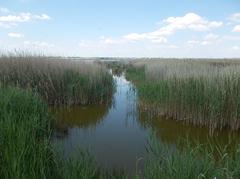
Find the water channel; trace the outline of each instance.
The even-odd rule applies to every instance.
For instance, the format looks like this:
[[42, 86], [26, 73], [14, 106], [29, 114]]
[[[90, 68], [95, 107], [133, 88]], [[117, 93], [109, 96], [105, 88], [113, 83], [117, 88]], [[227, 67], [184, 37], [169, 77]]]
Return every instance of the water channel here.
[[[106, 169], [124, 169], [129, 173], [135, 172], [136, 168], [136, 161], [141, 158], [143, 158], [147, 155], [146, 148], [149, 135], [153, 129], [156, 133], [157, 137], [160, 142], [172, 145], [176, 145], [179, 139], [188, 137], [191, 140], [206, 142], [211, 138], [223, 145], [230, 143], [231, 146], [239, 142], [240, 137], [239, 133], [226, 131], [217, 132], [214, 137], [209, 136], [208, 130], [204, 128], [195, 127], [183, 124], [184, 123], [163, 119], [158, 119], [150, 120], [144, 114], [140, 113], [137, 107], [137, 95], [133, 84], [125, 79], [124, 74], [120, 76], [113, 76], [116, 83], [116, 91], [113, 97], [112, 103], [109, 105], [93, 105], [81, 107], [61, 108], [56, 108], [53, 110], [57, 119], [56, 129], [54, 132], [53, 143], [60, 147], [62, 149], [65, 156], [69, 156], [75, 152], [79, 147], [82, 149], [87, 149], [93, 155], [100, 166]], [[141, 162], [138, 167], [141, 168]]]

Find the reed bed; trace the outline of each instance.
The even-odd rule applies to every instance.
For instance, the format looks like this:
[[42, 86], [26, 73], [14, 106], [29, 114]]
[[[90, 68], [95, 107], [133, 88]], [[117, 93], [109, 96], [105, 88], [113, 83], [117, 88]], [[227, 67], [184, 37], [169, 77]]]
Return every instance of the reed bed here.
[[211, 133], [216, 129], [228, 128], [232, 130], [238, 130], [240, 127], [240, 62], [236, 60], [164, 60], [156, 60], [154, 61], [149, 61], [133, 62], [131, 66], [127, 69], [127, 77], [135, 81], [143, 108], [152, 111], [158, 115], [164, 116], [172, 119], [179, 120], [199, 126], [208, 126]]
[[0, 87], [0, 165], [0, 178], [8, 179], [25, 178], [36, 178], [76, 179], [80, 178], [89, 179], [122, 178], [123, 174], [117, 174], [101, 170], [94, 158], [90, 156], [88, 152], [78, 149], [74, 155], [68, 158], [64, 158], [60, 148], [57, 148], [51, 144], [51, 137], [52, 129], [51, 127], [52, 119], [48, 112], [48, 107], [46, 102], [42, 100], [39, 95], [30, 91], [17, 88], [7, 87]]
[[50, 122], [47, 110], [48, 110], [46, 104], [38, 97], [30, 92], [17, 89], [7, 88], [0, 88], [0, 159], [0, 178], [45, 178], [56, 175], [54, 161], [49, 139], [50, 135]]
[[184, 146], [181, 150], [177, 149], [172, 146], [163, 144], [157, 141], [155, 137], [151, 137], [147, 148], [149, 155], [146, 160], [144, 174], [144, 178], [159, 179], [185, 179], [189, 178], [194, 179], [201, 179], [208, 178], [225, 179], [227, 178], [236, 179], [240, 177], [240, 145], [237, 149], [232, 155], [224, 147], [214, 146], [208, 143], [202, 144], [190, 144], [188, 140], [184, 140], [178, 141]]
[[90, 62], [85, 62], [77, 60], [58, 58], [52, 58], [41, 56], [12, 55], [8, 56], [0, 56], [0, 83], [4, 86], [13, 86], [25, 89], [29, 89], [40, 94], [43, 99], [47, 101], [51, 105], [75, 105], [98, 104], [106, 103], [111, 100], [112, 95], [114, 88], [113, 80], [107, 69], [101, 65]]
[[[50, 141], [51, 129], [51, 119], [48, 113], [47, 104], [35, 93], [17, 88], [1, 87], [0, 92], [0, 178], [40, 178], [73, 179], [77, 178], [92, 179], [96, 178], [101, 179], [105, 179], [130, 178], [121, 172], [109, 172], [101, 169], [92, 157], [88, 153], [84, 152], [77, 153], [69, 158], [63, 158], [63, 155], [52, 146]], [[216, 160], [215, 147], [211, 150], [206, 150], [206, 147], [199, 145], [196, 147], [187, 146], [179, 150], [171, 146], [167, 146], [162, 144], [157, 141], [155, 136], [151, 135], [147, 148], [150, 155], [145, 160], [145, 168], [142, 175], [137, 174], [131, 178], [154, 178], [152, 179], [171, 178], [236, 178], [240, 178], [240, 147], [232, 156], [221, 148], [218, 149], [218, 159]]]

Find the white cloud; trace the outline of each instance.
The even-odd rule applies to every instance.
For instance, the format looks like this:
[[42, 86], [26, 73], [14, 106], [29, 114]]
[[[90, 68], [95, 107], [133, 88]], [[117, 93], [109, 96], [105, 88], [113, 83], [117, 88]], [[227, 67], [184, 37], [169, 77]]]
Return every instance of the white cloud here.
[[238, 46], [233, 46], [232, 49], [235, 50], [240, 50], [240, 47]]
[[17, 24], [15, 23], [4, 23], [0, 22], [0, 27], [9, 28], [13, 26], [17, 26]]
[[100, 38], [100, 42], [98, 42], [102, 45], [114, 45], [126, 43], [126, 40], [122, 38], [113, 38], [102, 36]]
[[133, 41], [144, 40], [146, 38], [146, 34], [131, 33], [130, 34], [124, 35], [123, 38], [128, 40]]
[[209, 45], [213, 43], [210, 41], [203, 41], [202, 40], [201, 45]]
[[206, 35], [205, 38], [207, 40], [216, 40], [220, 37], [218, 35], [211, 33], [210, 33]]
[[186, 42], [191, 45], [199, 44], [200, 42], [201, 41], [194, 40], [190, 40]]
[[31, 18], [31, 14], [29, 13], [21, 13], [18, 15], [12, 15], [0, 16], [0, 22], [5, 23], [15, 23], [26, 22], [30, 20]]
[[211, 33], [208, 34], [200, 40], [191, 40], [187, 41], [187, 44], [192, 45], [199, 45], [197, 44], [204, 45], [208, 45], [215, 44], [219, 42], [220, 42], [221, 38], [220, 39], [219, 35]]
[[224, 41], [236, 41], [236, 42], [240, 41], [240, 36], [233, 35], [235, 36], [231, 35], [223, 35], [222, 38]]
[[235, 13], [231, 15], [229, 19], [233, 22], [240, 22], [240, 13]]
[[8, 36], [12, 38], [20, 38], [24, 37], [24, 35], [20, 33], [8, 33]]
[[204, 38], [203, 42], [200, 44], [204, 45], [217, 44], [215, 43], [219, 42], [220, 38], [218, 35], [212, 33], [208, 33], [210, 34], [207, 34]]
[[82, 40], [78, 43], [78, 47], [86, 49], [93, 49], [103, 47], [103, 43], [104, 45], [103, 41], [96, 41], [86, 40]]
[[0, 7], [0, 12], [3, 13], [9, 13], [10, 11], [10, 10], [4, 7]]
[[167, 43], [167, 38], [163, 37], [157, 37], [159, 38], [152, 39], [151, 42], [156, 43]]
[[121, 40], [118, 40], [110, 38], [104, 38], [102, 42], [106, 44], [113, 44], [111, 45], [115, 44], [118, 44], [122, 42]]
[[104, 40], [104, 43], [108, 44], [112, 44], [117, 43], [115, 41], [110, 38], [108, 38]]
[[211, 28], [215, 28], [219, 27], [223, 25], [223, 23], [219, 21], [210, 21], [206, 20], [202, 17], [197, 14], [193, 13], [188, 13], [184, 16], [180, 17], [170, 17], [162, 21], [164, 22], [168, 24], [169, 25], [165, 28], [170, 32], [168, 33], [173, 33], [178, 30], [187, 29], [189, 29], [197, 31], [207, 31], [211, 29]]
[[35, 47], [36, 48], [40, 48], [38, 47], [43, 48], [51, 48], [55, 46], [56, 45], [43, 41], [32, 41], [34, 42], [30, 41], [24, 41], [24, 45], [27, 46]]
[[232, 32], [240, 32], [240, 25], [236, 25], [233, 29]]
[[179, 46], [175, 45], [170, 45], [166, 47], [170, 48], [175, 49], [179, 48]]
[[223, 23], [219, 21], [209, 21], [205, 19], [197, 14], [193, 13], [187, 13], [186, 15], [179, 17], [167, 17], [169, 18], [163, 20], [162, 23], [163, 21], [164, 26], [155, 31], [144, 33], [131, 33], [123, 36], [124, 39], [131, 41], [150, 40], [151, 42], [166, 43], [167, 41], [167, 37], [173, 34], [178, 31], [183, 30], [204, 31], [208, 31], [214, 28], [217, 28], [223, 25]]
[[50, 20], [51, 19], [50, 16], [49, 16], [46, 14], [42, 14], [40, 15], [34, 15], [34, 18], [40, 20]]
[[[133, 55], [142, 56], [140, 55], [151, 54], [149, 55], [157, 54], [163, 56], [171, 51], [170, 56], [173, 55], [173, 51], [176, 52], [189, 54], [188, 48], [194, 45], [199, 45], [196, 47], [203, 49], [214, 48], [214, 46], [204, 47], [207, 45], [213, 44], [217, 44], [221, 39], [218, 35], [211, 32], [212, 29], [217, 28], [223, 25], [223, 23], [219, 21], [210, 21], [194, 13], [187, 13], [186, 15], [179, 17], [170, 17], [162, 21], [161, 26], [158, 30], [148, 32], [138, 33], [137, 32], [133, 33], [126, 34], [119, 37], [111, 37], [101, 36], [96, 40], [82, 40], [78, 45], [78, 47], [82, 53], [87, 52], [91, 54], [95, 53], [101, 56], [103, 53], [116, 55], [121, 53]], [[200, 39], [196, 39], [190, 40], [185, 44], [179, 45], [168, 42], [168, 37], [174, 34], [179, 31], [184, 31], [182, 30], [187, 30], [201, 32], [209, 32], [208, 34]]]
[[23, 23], [32, 21], [43, 20], [50, 20], [51, 18], [46, 14], [37, 15], [29, 13], [30, 12], [24, 12], [16, 14], [15, 13], [11, 14], [9, 14], [10, 11], [7, 9], [3, 9], [1, 10], [7, 13], [8, 11], [8, 14], [0, 16], [0, 26], [7, 28], [9, 28], [13, 26], [17, 26], [19, 23]]
[[108, 46], [119, 45], [127, 43], [127, 41], [121, 38], [113, 38], [103, 36], [99, 37], [101, 39], [97, 41], [87, 40], [81, 40], [78, 44], [79, 47], [82, 48], [107, 48]]
[[79, 42], [78, 46], [81, 47], [86, 48], [84, 47], [89, 47], [90, 44], [87, 42], [83, 40]]

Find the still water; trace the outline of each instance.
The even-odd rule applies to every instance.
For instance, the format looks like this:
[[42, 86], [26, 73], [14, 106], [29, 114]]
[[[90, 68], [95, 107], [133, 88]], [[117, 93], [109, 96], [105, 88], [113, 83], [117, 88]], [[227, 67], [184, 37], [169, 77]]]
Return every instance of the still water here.
[[[156, 134], [160, 142], [172, 145], [176, 145], [179, 139], [188, 137], [191, 140], [203, 142], [207, 142], [210, 139], [223, 145], [230, 143], [231, 146], [239, 142], [240, 137], [239, 133], [226, 131], [215, 133], [213, 137], [210, 137], [207, 129], [185, 125], [183, 123], [174, 121], [154, 118], [150, 120], [144, 113], [140, 113], [137, 109], [137, 96], [133, 84], [125, 79], [124, 75], [119, 76], [114, 76], [116, 83], [116, 91], [113, 97], [112, 104], [108, 105], [94, 105], [82, 107], [58, 108], [53, 110], [57, 119], [56, 127], [53, 138], [53, 143], [60, 147], [62, 149], [65, 156], [70, 156], [79, 148], [88, 150], [94, 156], [101, 167], [108, 169], [124, 169], [129, 173], [133, 173], [136, 169], [136, 160], [143, 158], [147, 155], [146, 148], [148, 137], [152, 130], [156, 131]], [[143, 162], [140, 162], [137, 167], [141, 168]]]

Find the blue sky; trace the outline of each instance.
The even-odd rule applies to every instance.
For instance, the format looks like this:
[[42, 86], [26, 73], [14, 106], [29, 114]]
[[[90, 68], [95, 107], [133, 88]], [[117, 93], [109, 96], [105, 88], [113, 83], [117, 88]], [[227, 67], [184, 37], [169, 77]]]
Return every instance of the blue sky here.
[[170, 0], [166, 1], [154, 0], [123, 0], [119, 1], [101, 0], [15, 0], [0, 0], [0, 51], [15, 50], [13, 49], [53, 55], [94, 57], [106, 56], [113, 57], [240, 57], [240, 1], [238, 0]]

